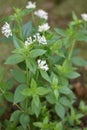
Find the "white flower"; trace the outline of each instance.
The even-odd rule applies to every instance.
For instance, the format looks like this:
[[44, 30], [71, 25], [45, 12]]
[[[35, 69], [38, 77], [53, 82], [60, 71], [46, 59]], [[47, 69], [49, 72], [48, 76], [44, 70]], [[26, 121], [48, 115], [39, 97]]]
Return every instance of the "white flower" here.
[[38, 31], [41, 32], [46, 31], [51, 27], [47, 24], [49, 23], [44, 23], [46, 24], [40, 25], [38, 27]]
[[85, 13], [80, 15], [82, 16], [82, 17], [84, 21], [87, 21], [87, 14]]
[[41, 9], [37, 11], [36, 10], [34, 14], [39, 17], [46, 20], [48, 19], [48, 13]]
[[27, 10], [28, 9], [32, 9], [36, 8], [36, 3], [34, 2], [29, 1], [28, 4], [29, 5], [26, 5]]
[[46, 64], [46, 60], [37, 59], [39, 60], [37, 61], [38, 63], [39, 68], [44, 69], [42, 70], [48, 71], [49, 69], [48, 65]]
[[25, 42], [25, 46], [27, 46], [33, 43], [32, 37], [30, 35], [30, 38], [29, 36]]
[[47, 44], [47, 42], [45, 36], [40, 36], [40, 33], [36, 33], [33, 37], [33, 39], [34, 37], [33, 42], [37, 42], [35, 41], [40, 42], [38, 43], [45, 45], [43, 44]]
[[45, 36], [40, 36], [38, 39], [38, 41], [39, 43], [44, 45], [48, 43], [47, 42]]
[[35, 33], [37, 34], [33, 35], [33, 39], [34, 37], [33, 42], [39, 41], [38, 40], [40, 36], [40, 33]]
[[3, 32], [1, 33], [5, 35], [3, 36], [6, 36], [8, 38], [10, 36], [12, 36], [12, 32], [9, 24], [6, 22], [3, 26], [1, 30]]

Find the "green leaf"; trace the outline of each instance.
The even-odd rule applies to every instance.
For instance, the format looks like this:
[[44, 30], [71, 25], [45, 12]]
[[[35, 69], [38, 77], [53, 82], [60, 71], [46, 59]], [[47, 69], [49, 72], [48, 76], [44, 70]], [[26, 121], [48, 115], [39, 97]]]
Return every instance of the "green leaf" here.
[[42, 55], [46, 53], [46, 50], [40, 49], [35, 49], [30, 52], [30, 56], [33, 58], [35, 58]]
[[30, 120], [29, 116], [25, 114], [22, 114], [20, 117], [20, 122], [23, 128], [26, 129], [27, 129], [28, 123], [29, 125]]
[[1, 19], [0, 22], [0, 23], [4, 23], [5, 22], [14, 20], [14, 16], [12, 15], [8, 16], [6, 16], [6, 17]]
[[13, 102], [13, 93], [7, 91], [5, 94], [5, 97], [7, 101], [12, 102]]
[[41, 96], [45, 95], [51, 92], [51, 89], [42, 87], [38, 87], [37, 89], [37, 93]]
[[66, 36], [66, 31], [62, 29], [58, 28], [54, 28], [55, 31], [62, 36], [66, 37], [64, 36]]
[[49, 122], [49, 118], [50, 117], [46, 116], [43, 121], [43, 124], [48, 124]]
[[60, 122], [58, 123], [57, 123], [54, 129], [55, 130], [63, 130], [63, 126], [61, 122]]
[[40, 122], [34, 122], [34, 124], [33, 122], [34, 126], [41, 128], [42, 128], [43, 124]]
[[28, 96], [33, 96], [37, 94], [37, 85], [35, 80], [33, 78], [31, 81], [30, 88], [25, 88], [22, 92], [23, 95]]
[[21, 83], [25, 83], [26, 82], [26, 78], [25, 73], [21, 70], [12, 70], [11, 72], [15, 79], [16, 80]]
[[58, 77], [55, 75], [53, 75], [52, 84], [54, 86], [58, 84]]
[[22, 92], [23, 95], [26, 96], [32, 96], [32, 92], [30, 88], [25, 88]]
[[29, 37], [31, 34], [33, 30], [32, 22], [31, 21], [23, 25], [22, 29], [23, 35], [25, 38]]
[[71, 60], [73, 64], [74, 64], [78, 66], [87, 66], [87, 61], [85, 59], [78, 57], [73, 57]]
[[46, 97], [47, 101], [51, 104], [55, 104], [56, 102], [56, 98], [54, 94], [52, 93], [54, 92], [50, 92]]
[[59, 101], [62, 105], [70, 107], [71, 105], [71, 101], [66, 97], [64, 96], [60, 98]]
[[32, 59], [28, 59], [26, 60], [27, 66], [34, 75], [37, 69], [37, 65], [36, 62]]
[[11, 55], [6, 61], [5, 64], [17, 64], [23, 61], [24, 61], [24, 57], [22, 55], [16, 54]]
[[43, 70], [40, 69], [41, 76], [44, 77], [42, 78], [51, 83], [51, 80], [47, 72]]
[[19, 126], [15, 129], [18, 130], [23, 130], [25, 129], [21, 126]]
[[21, 111], [19, 110], [14, 111], [11, 115], [10, 120], [12, 122], [18, 123], [19, 122], [20, 114], [21, 116]]
[[34, 113], [35, 113], [36, 117], [38, 117], [40, 113], [41, 107], [41, 105], [40, 100], [38, 96], [34, 96], [32, 101], [31, 104], [31, 108]]
[[38, 95], [34, 95], [36, 96], [33, 96], [33, 101], [36, 107], [39, 107], [40, 103], [40, 100]]
[[22, 84], [18, 86], [15, 91], [14, 96], [14, 104], [17, 103], [22, 102], [25, 98], [24, 94], [23, 96], [22, 93], [25, 88], [26, 88], [28, 87], [24, 84]]
[[6, 87], [5, 85], [6, 90], [9, 90], [13, 87], [14, 83], [13, 79], [11, 78], [7, 80], [6, 83]]
[[82, 34], [77, 34], [77, 38], [76, 36], [77, 40], [78, 41], [82, 41], [87, 42], [87, 35], [85, 35], [81, 33]]
[[73, 71], [68, 73], [67, 72], [66, 77], [70, 79], [74, 79], [80, 76], [80, 74], [76, 72]]
[[76, 12], [72, 12], [72, 16], [74, 21], [78, 20], [78, 18], [75, 13]]
[[15, 48], [21, 48], [23, 46], [23, 42], [14, 35], [13, 36], [13, 41]]
[[20, 16], [21, 17], [22, 17], [32, 12], [34, 10], [32, 9], [24, 9], [22, 10], [21, 10], [19, 14]]
[[54, 89], [54, 94], [56, 98], [56, 100], [58, 100], [59, 94], [59, 93], [58, 89]]
[[62, 119], [63, 119], [65, 115], [65, 111], [64, 107], [60, 104], [56, 104], [55, 106], [55, 110], [58, 116]]
[[37, 84], [36, 82], [33, 78], [31, 81], [31, 86], [30, 84], [31, 88], [35, 88], [36, 90]]
[[60, 93], [65, 94], [69, 94], [73, 92], [67, 87], [61, 87], [59, 90]]

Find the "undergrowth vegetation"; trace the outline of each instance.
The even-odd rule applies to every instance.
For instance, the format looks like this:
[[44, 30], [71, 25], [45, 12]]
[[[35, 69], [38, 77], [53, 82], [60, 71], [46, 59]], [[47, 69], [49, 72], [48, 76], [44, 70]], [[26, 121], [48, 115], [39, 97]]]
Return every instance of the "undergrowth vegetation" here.
[[[2, 69], [0, 72], [0, 100], [1, 104], [0, 109], [0, 116], [2, 117], [7, 112], [3, 104], [8, 103], [11, 108], [11, 105], [13, 109], [10, 113], [9, 119], [5, 115], [5, 119], [0, 122], [0, 128], [3, 130], [20, 130], [18, 129], [25, 130], [80, 130], [81, 120], [80, 120], [83, 116], [86, 111], [86, 106], [82, 101], [78, 109], [74, 108], [73, 103], [75, 102], [76, 98], [72, 90], [72, 85], [70, 84], [70, 80], [75, 79], [81, 75], [77, 72], [77, 66], [83, 66], [87, 65], [87, 61], [82, 58], [78, 58], [78, 52], [75, 48], [76, 41], [82, 41], [87, 42], [87, 14], [81, 14], [82, 18], [80, 20], [73, 12], [73, 19], [65, 30], [58, 28], [53, 28], [47, 23], [48, 17], [48, 13], [41, 9], [36, 9], [36, 3], [29, 2], [25, 9], [14, 8], [14, 14], [7, 17], [1, 20], [1, 24], [6, 23], [2, 27], [2, 34], [14, 44], [14, 49], [11, 56], [9, 56], [6, 60], [5, 64], [16, 65], [16, 69], [12, 69], [11, 72], [12, 77], [6, 81], [4, 81], [3, 76], [4, 73]], [[24, 24], [24, 16], [28, 16], [30, 20]], [[17, 81], [15, 86], [13, 80], [13, 79]]]

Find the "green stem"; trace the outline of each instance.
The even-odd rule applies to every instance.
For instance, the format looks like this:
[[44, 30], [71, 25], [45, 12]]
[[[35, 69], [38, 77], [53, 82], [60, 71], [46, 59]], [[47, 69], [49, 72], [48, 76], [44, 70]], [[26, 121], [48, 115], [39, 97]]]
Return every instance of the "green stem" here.
[[26, 78], [27, 82], [27, 85], [29, 85], [29, 70], [27, 66], [27, 61], [25, 61], [26, 63], [26, 72], [27, 80]]
[[37, 69], [36, 76], [36, 80], [38, 80], [39, 72]]
[[[26, 81], [28, 86], [29, 86], [29, 70], [27, 66], [27, 60], [26, 63], [26, 77], [27, 77]], [[28, 109], [28, 97], [26, 97], [25, 101], [26, 99], [26, 108], [25, 106], [26, 109], [26, 113]]]
[[25, 106], [26, 104], [25, 109], [26, 107], [26, 112], [28, 112], [28, 98], [27, 96], [25, 100], [26, 100]]
[[14, 105], [18, 108], [23, 112], [25, 112], [18, 104], [14, 103], [13, 105]]
[[28, 130], [31, 130], [30, 127], [29, 123], [27, 127], [28, 127]]
[[36, 24], [34, 14], [32, 12], [32, 20], [35, 27], [35, 25]]
[[22, 28], [21, 27], [22, 25], [20, 20], [16, 20], [18, 25], [20, 37], [22, 41], [23, 39]]
[[0, 91], [4, 94], [5, 94], [4, 90], [0, 88]]
[[75, 46], [75, 41], [73, 41], [72, 45], [69, 52], [68, 58], [70, 61], [71, 55], [72, 57], [73, 50]]

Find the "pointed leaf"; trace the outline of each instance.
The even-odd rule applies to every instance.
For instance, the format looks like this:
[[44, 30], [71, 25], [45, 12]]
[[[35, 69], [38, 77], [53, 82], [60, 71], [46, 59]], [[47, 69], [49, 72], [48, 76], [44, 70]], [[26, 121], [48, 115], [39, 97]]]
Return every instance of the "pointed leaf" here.
[[18, 123], [20, 115], [21, 115], [21, 111], [19, 110], [14, 111], [11, 115], [10, 120], [11, 121], [17, 123]]
[[32, 24], [32, 22], [31, 21], [23, 25], [22, 29], [23, 35], [25, 38], [29, 37], [31, 34], [33, 29]]
[[15, 48], [21, 48], [23, 46], [23, 42], [14, 35], [13, 36], [13, 41]]
[[46, 50], [40, 49], [35, 49], [30, 52], [31, 57], [35, 58], [42, 55], [46, 53]]
[[26, 88], [28, 87], [24, 84], [22, 84], [18, 86], [15, 91], [14, 96], [14, 104], [17, 103], [22, 102], [25, 98], [24, 94], [23, 96], [22, 93], [25, 88]]
[[58, 116], [62, 119], [63, 119], [65, 115], [65, 111], [64, 107], [60, 104], [56, 104], [55, 106], [55, 110]]
[[20, 122], [23, 128], [26, 129], [27, 129], [27, 127], [29, 123], [30, 119], [28, 115], [24, 114], [23, 113], [20, 117]]
[[37, 67], [36, 62], [32, 59], [28, 59], [26, 60], [27, 66], [33, 74], [35, 74]]
[[42, 87], [38, 87], [37, 90], [38, 94], [41, 96], [45, 95], [51, 92], [51, 89]]
[[65, 76], [70, 79], [74, 79], [80, 76], [80, 74], [76, 72], [72, 71], [74, 72], [70, 72]]
[[58, 28], [54, 28], [55, 31], [62, 36], [66, 37], [64, 36], [66, 36], [66, 31], [62, 29]]
[[17, 81], [21, 83], [25, 83], [26, 81], [26, 77], [24, 72], [20, 70], [12, 70], [11, 72], [14, 77]]
[[51, 83], [51, 80], [47, 72], [45, 71], [40, 69], [41, 76], [47, 81]]
[[11, 55], [6, 61], [5, 64], [17, 64], [23, 61], [24, 61], [24, 57], [23, 56], [18, 54], [13, 54], [15, 55]]

